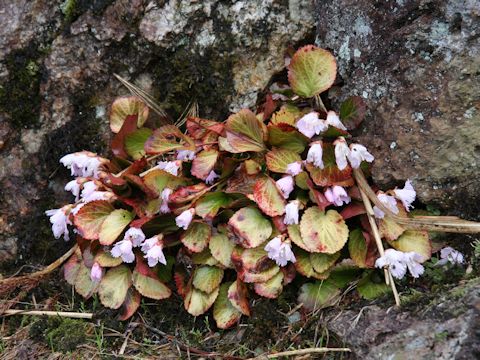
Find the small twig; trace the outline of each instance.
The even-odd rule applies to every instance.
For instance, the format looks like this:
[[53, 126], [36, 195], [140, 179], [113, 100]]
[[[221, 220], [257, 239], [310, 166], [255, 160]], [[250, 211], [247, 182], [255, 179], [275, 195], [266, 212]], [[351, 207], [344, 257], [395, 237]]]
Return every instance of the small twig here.
[[3, 312], [0, 316], [24, 315], [28, 315], [41, 316], [45, 315], [48, 316], [56, 316], [72, 318], [89, 319], [93, 319], [93, 313], [87, 313], [69, 312], [47, 311], [31, 310], [33, 311], [27, 310], [22, 310], [8, 309]]
[[253, 358], [249, 358], [248, 360], [257, 360], [265, 358], [270, 359], [279, 357], [284, 356], [294, 356], [310, 354], [315, 353], [340, 352], [351, 352], [351, 348], [330, 348], [323, 347], [319, 348], [311, 348], [295, 350], [280, 352], [272, 354], [265, 355], [261, 355]]

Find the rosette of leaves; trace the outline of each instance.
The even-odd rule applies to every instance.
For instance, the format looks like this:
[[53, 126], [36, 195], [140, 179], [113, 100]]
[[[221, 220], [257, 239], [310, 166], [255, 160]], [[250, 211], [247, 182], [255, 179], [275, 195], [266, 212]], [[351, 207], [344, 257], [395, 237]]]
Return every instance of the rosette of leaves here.
[[[136, 97], [126, 97], [115, 100], [110, 111], [111, 128], [114, 133], [111, 162], [106, 164], [98, 179], [103, 189], [114, 194], [111, 199], [88, 202], [75, 214], [68, 215], [77, 232], [78, 251], [65, 264], [65, 279], [86, 299], [97, 293], [103, 306], [121, 310], [121, 320], [130, 317], [139, 306], [142, 297], [159, 300], [171, 296], [172, 279], [187, 311], [195, 317], [213, 308], [213, 316], [219, 328], [227, 328], [237, 323], [242, 315], [250, 316], [249, 298], [257, 296], [276, 298], [297, 277], [300, 284], [299, 300], [308, 311], [334, 304], [342, 288], [353, 280], [362, 278], [360, 295], [373, 293], [368, 288], [371, 276], [362, 276], [363, 268], [372, 273], [377, 252], [363, 206], [349, 166], [341, 171], [336, 165], [333, 142], [337, 136], [349, 137], [348, 132], [333, 127], [314, 139], [309, 139], [297, 130], [296, 123], [306, 113], [317, 111], [322, 116], [327, 115], [316, 107], [314, 99], [333, 85], [336, 75], [336, 63], [332, 53], [312, 46], [305, 46], [296, 52], [288, 66], [289, 96], [277, 97], [268, 94], [265, 102], [255, 111], [244, 109], [221, 121], [196, 117], [187, 117], [185, 129], [168, 124], [155, 128], [149, 120], [148, 106]], [[168, 263], [149, 267], [139, 247], [134, 248], [135, 262], [126, 263], [110, 254], [111, 249], [122, 237], [129, 227], [141, 228], [146, 237], [161, 236]], [[383, 237], [392, 247], [406, 251], [417, 251], [429, 259], [431, 251], [428, 233], [407, 231], [387, 217], [380, 224]], [[295, 176], [295, 188], [286, 200], [275, 182], [287, 173], [288, 164], [306, 159], [309, 142], [322, 139], [324, 168], [319, 168], [307, 163], [303, 172]], [[291, 242], [296, 262], [280, 268], [269, 256], [264, 247], [274, 236], [281, 236]], [[347, 99], [340, 107], [339, 116], [349, 129], [355, 128], [363, 119], [365, 108], [359, 97]], [[336, 185], [346, 187], [353, 202], [339, 208], [328, 201], [323, 194], [326, 188]], [[158, 161], [176, 161], [178, 152], [184, 150], [196, 152], [193, 161], [182, 161], [177, 174], [156, 167]], [[299, 224], [285, 226], [283, 219], [287, 201], [296, 200], [301, 204]], [[195, 217], [186, 230], [176, 225], [175, 218], [186, 209], [195, 209]], [[106, 271], [99, 283], [90, 280], [90, 269], [96, 262]], [[172, 190], [168, 202], [171, 213], [160, 213], [161, 195], [166, 188]], [[205, 182], [212, 171], [220, 176], [213, 184]]]

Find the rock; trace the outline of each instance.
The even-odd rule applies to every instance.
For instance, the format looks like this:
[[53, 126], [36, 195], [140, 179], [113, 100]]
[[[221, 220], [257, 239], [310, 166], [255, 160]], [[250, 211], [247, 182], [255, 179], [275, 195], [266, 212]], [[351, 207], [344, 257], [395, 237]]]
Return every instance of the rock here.
[[64, 154], [85, 149], [105, 153], [110, 139], [107, 115], [109, 105], [116, 96], [127, 93], [112, 75], [117, 72], [151, 92], [172, 116], [178, 116], [194, 98], [199, 103], [201, 115], [223, 120], [231, 111], [253, 106], [273, 76], [283, 67], [286, 50], [313, 37], [315, 29], [313, 1], [254, 0], [229, 2], [209, 0], [201, 1], [190, 0], [148, 1], [137, 0], [55, 1], [34, 0], [7, 2], [0, 7], [0, 154], [0, 263], [10, 260], [52, 261], [70, 245], [53, 238], [44, 211], [73, 200], [62, 188], [69, 179], [69, 173], [57, 163]]
[[381, 2], [342, 0], [317, 2], [317, 11], [321, 15], [318, 25], [317, 45], [332, 49], [339, 61], [340, 77], [337, 84], [342, 87], [331, 93], [341, 99], [353, 94], [362, 96], [368, 104], [369, 112], [363, 127], [357, 135], [359, 141], [369, 146], [376, 158], [372, 177], [380, 187], [387, 189], [403, 183], [407, 178], [411, 178], [422, 203], [434, 205], [453, 214], [473, 219], [480, 219], [480, 194], [478, 190], [480, 183], [480, 79], [478, 75], [480, 70], [480, 14], [478, 1], [442, 0], [438, 1], [408, 0]]
[[360, 313], [352, 311], [342, 311], [334, 320], [329, 322], [329, 329], [341, 337], [345, 344], [351, 348], [357, 358], [377, 360], [390, 359], [431, 359], [439, 360], [462, 359], [472, 359], [480, 357], [480, 279], [476, 278], [447, 291], [429, 304], [424, 306], [416, 304], [409, 310], [385, 309], [375, 305], [363, 308]]

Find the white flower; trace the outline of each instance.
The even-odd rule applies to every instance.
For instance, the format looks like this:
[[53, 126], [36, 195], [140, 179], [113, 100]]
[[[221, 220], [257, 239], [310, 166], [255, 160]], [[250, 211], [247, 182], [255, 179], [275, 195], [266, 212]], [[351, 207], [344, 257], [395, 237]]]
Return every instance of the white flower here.
[[406, 210], [409, 211], [414, 206], [410, 205], [415, 201], [416, 196], [416, 192], [414, 189], [410, 180], [406, 180], [405, 184], [403, 189], [397, 189], [393, 190], [396, 198], [401, 201]]
[[392, 249], [386, 249], [384, 255], [378, 258], [375, 263], [375, 267], [381, 268], [388, 267], [393, 277], [401, 279], [405, 276], [407, 270], [407, 266], [405, 257], [403, 252]]
[[97, 184], [93, 181], [88, 181], [83, 184], [83, 189], [81, 193], [82, 198], [87, 198], [91, 195], [96, 191], [98, 190], [98, 188]]
[[148, 260], [148, 265], [151, 267], [156, 266], [159, 262], [166, 266], [166, 261], [165, 257], [163, 253], [163, 249], [161, 244], [157, 242], [157, 244], [156, 244], [149, 249], [144, 257]]
[[309, 138], [319, 134], [327, 129], [328, 127], [323, 121], [318, 118], [318, 113], [314, 112], [310, 112], [298, 120], [296, 124], [297, 129], [303, 134]]
[[326, 199], [337, 206], [342, 206], [343, 204], [347, 204], [351, 202], [351, 198], [348, 195], [344, 188], [340, 186], [335, 186], [327, 188], [324, 194]]
[[299, 222], [299, 206], [300, 204], [298, 200], [293, 200], [288, 203], [285, 207], [285, 211], [286, 213], [283, 222], [287, 225], [291, 225], [300, 223]]
[[347, 130], [346, 128], [340, 120], [337, 114], [333, 111], [328, 111], [326, 121], [325, 119], [325, 124], [335, 127], [342, 130]]
[[422, 264], [420, 263], [424, 260], [421, 255], [415, 252], [407, 252], [405, 253], [404, 254], [404, 260], [411, 275], [415, 278], [417, 278], [424, 273], [424, 268]]
[[183, 230], [187, 230], [195, 214], [195, 210], [192, 208], [184, 211], [179, 215], [175, 218], [176, 224], [179, 227], [185, 229]]
[[162, 203], [160, 208], [160, 212], [163, 214], [169, 213], [172, 211], [171, 210], [168, 205], [170, 195], [173, 193], [172, 189], [168, 188], [164, 188], [161, 194]]
[[351, 144], [350, 147], [350, 151], [347, 155], [348, 158], [352, 167], [355, 169], [359, 168], [362, 161], [373, 162], [374, 158], [368, 151], [365, 146], [364, 146], [360, 144]]
[[114, 194], [110, 192], [106, 191], [94, 191], [94, 192], [89, 195], [89, 196], [83, 198], [83, 201], [86, 203], [98, 200], [105, 200], [107, 201], [113, 198], [114, 196]]
[[175, 176], [179, 175], [178, 174], [178, 171], [181, 165], [181, 161], [176, 160], [178, 161], [160, 161], [157, 166], [153, 167], [157, 169], [163, 170]]
[[66, 191], [70, 191], [75, 197], [75, 201], [78, 201], [79, 199], [80, 189], [80, 185], [77, 181], [77, 179], [71, 181], [66, 184], [65, 189]]
[[156, 235], [151, 238], [147, 239], [142, 243], [141, 247], [141, 251], [145, 253], [145, 255], [148, 251], [149, 250], [158, 243], [159, 239], [159, 235]]
[[340, 137], [335, 140], [333, 144], [335, 145], [335, 155], [337, 167], [341, 170], [345, 169], [348, 165], [347, 161], [347, 157], [351, 156], [350, 155], [350, 150], [344, 138]]
[[268, 242], [264, 249], [268, 253], [268, 257], [276, 262], [277, 266], [283, 266], [287, 265], [288, 261], [295, 263], [296, 259], [291, 249], [291, 246], [289, 242], [282, 242], [281, 237], [277, 236], [272, 239], [272, 240]]
[[178, 150], [176, 159], [182, 161], [190, 161], [194, 159], [195, 157], [195, 151], [187, 150]]
[[[397, 202], [395, 198], [382, 192], [378, 192], [380, 193], [377, 193], [377, 197], [384, 206], [388, 209], [395, 214], [399, 214], [399, 210], [397, 206]], [[374, 212], [374, 216], [377, 218], [382, 219], [384, 218], [385, 214], [379, 207], [375, 206], [373, 208]]]
[[464, 262], [464, 255], [460, 252], [456, 250], [451, 247], [446, 247], [441, 250], [440, 254], [441, 258], [442, 259], [437, 262], [438, 265], [444, 265], [448, 263], [449, 262], [454, 265], [457, 264], [463, 264]]
[[111, 255], [116, 258], [121, 257], [124, 263], [131, 263], [135, 260], [135, 256], [133, 252], [133, 245], [131, 241], [129, 240], [122, 240], [118, 242], [117, 242], [111, 250]]
[[93, 282], [99, 282], [102, 278], [104, 273], [104, 269], [97, 263], [99, 262], [95, 262], [91, 268], [90, 277]]
[[294, 188], [294, 180], [292, 176], [288, 175], [287, 175], [276, 181], [276, 184], [282, 193], [284, 198], [287, 199]]
[[312, 163], [317, 167], [321, 169], [325, 168], [324, 167], [323, 161], [322, 156], [323, 158], [323, 151], [322, 144], [319, 140], [319, 142], [314, 142], [310, 147], [308, 152], [306, 161], [310, 163]]
[[208, 184], [212, 184], [219, 176], [216, 172], [212, 170], [210, 172], [205, 180], [205, 183]]
[[302, 173], [302, 166], [301, 162], [297, 161], [298, 162], [294, 162], [287, 165], [287, 169], [286, 172], [291, 175], [294, 176], [298, 175], [301, 171]]
[[141, 246], [141, 245], [145, 239], [145, 235], [141, 229], [140, 228], [130, 227], [126, 232], [124, 236], [123, 240], [127, 240], [131, 241], [134, 247], [136, 247]]
[[78, 152], [66, 155], [61, 158], [60, 161], [63, 165], [71, 170], [71, 176], [89, 177], [93, 177], [98, 178], [98, 173], [100, 165], [105, 161], [101, 158], [90, 152], [82, 151], [84, 152]]
[[45, 211], [45, 214], [50, 217], [50, 221], [52, 225], [52, 231], [56, 239], [60, 238], [63, 235], [65, 241], [69, 241], [69, 234], [67, 225], [71, 225], [71, 223], [66, 212], [68, 210], [69, 204], [59, 209], [52, 209]]

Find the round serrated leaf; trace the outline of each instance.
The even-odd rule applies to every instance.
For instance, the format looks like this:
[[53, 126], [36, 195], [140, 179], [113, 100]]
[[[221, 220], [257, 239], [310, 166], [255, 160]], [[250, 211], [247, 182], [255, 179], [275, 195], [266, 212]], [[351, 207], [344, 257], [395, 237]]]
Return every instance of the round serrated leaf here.
[[390, 292], [391, 292], [391, 287], [385, 284], [385, 282], [382, 278], [375, 274], [375, 271], [370, 273], [366, 273], [363, 277], [358, 283], [357, 290], [362, 297], [368, 300], [374, 299], [379, 297]]
[[248, 109], [242, 109], [237, 113], [232, 115], [227, 119], [225, 127], [226, 131], [226, 139], [228, 144], [227, 151], [235, 153], [248, 152], [248, 151], [261, 152], [265, 150], [264, 138], [265, 136], [265, 130], [263, 125], [257, 118], [253, 112]]
[[294, 244], [307, 251], [309, 251], [309, 249], [305, 243], [304, 243], [300, 233], [300, 226], [296, 224], [292, 225], [289, 225], [287, 228], [289, 238]]
[[124, 145], [125, 150], [129, 156], [136, 160], [137, 160], [145, 156], [144, 144], [151, 135], [153, 130], [146, 128], [141, 128], [125, 136]]
[[220, 287], [218, 296], [214, 304], [213, 312], [213, 316], [216, 322], [218, 328], [222, 329], [226, 329], [234, 325], [240, 318], [242, 314], [239, 310], [234, 307], [228, 298], [228, 290], [231, 283], [223, 283]]
[[134, 96], [127, 96], [125, 97], [120, 97], [115, 100], [112, 105], [110, 115], [110, 127], [112, 132], [117, 133], [120, 131], [124, 122], [127, 117], [133, 115], [137, 116], [137, 126], [140, 127], [144, 124], [147, 119], [149, 112], [147, 105], [140, 99]]
[[285, 212], [285, 200], [279, 189], [278, 189], [274, 180], [269, 177], [261, 177], [255, 184], [253, 194], [254, 200], [257, 204], [260, 209], [266, 214], [272, 217], [275, 216], [282, 216]]
[[90, 298], [97, 289], [98, 285], [98, 282], [93, 282], [90, 275], [91, 269], [84, 265], [82, 260], [79, 265], [78, 271], [76, 276], [74, 285], [77, 292], [86, 299]]
[[344, 169], [340, 171], [336, 163], [334, 145], [324, 142], [322, 146], [323, 148], [323, 158], [324, 167], [322, 170], [311, 163], [306, 163], [305, 167], [308, 171], [314, 183], [318, 186], [324, 187], [329, 186], [349, 186], [353, 185], [354, 181], [352, 177], [352, 167], [349, 165]]
[[126, 299], [128, 289], [129, 289], [132, 284], [132, 277], [131, 272], [128, 267], [124, 265], [119, 266], [108, 270], [100, 282], [98, 292], [101, 303], [107, 308], [118, 309]]
[[407, 230], [396, 240], [392, 241], [388, 241], [391, 246], [400, 251], [405, 252], [414, 252], [420, 254], [423, 258], [424, 262], [425, 261], [431, 258], [432, 248], [431, 242], [428, 235], [428, 232], [424, 231], [419, 231]]
[[165, 125], [155, 130], [145, 143], [144, 149], [147, 154], [163, 154], [175, 150], [195, 150], [195, 144], [193, 139], [186, 135], [181, 132], [176, 126], [172, 125]]
[[172, 291], [155, 276], [150, 276], [143, 274], [136, 269], [133, 272], [132, 279], [133, 285], [138, 291], [142, 295], [148, 298], [158, 300], [164, 299], [170, 297]]
[[284, 274], [280, 271], [274, 276], [266, 282], [258, 283], [254, 283], [254, 288], [255, 292], [259, 295], [267, 298], [274, 299], [278, 297], [281, 293], [283, 289], [283, 284]]
[[366, 268], [367, 246], [366, 241], [360, 228], [355, 230], [351, 231], [349, 235], [348, 245], [349, 253], [351, 258], [355, 263], [355, 264], [361, 268]]
[[243, 314], [250, 317], [250, 309], [248, 300], [247, 296], [248, 294], [248, 290], [245, 284], [241, 280], [237, 279], [236, 281], [231, 284], [228, 290], [228, 298], [234, 307]]
[[333, 266], [340, 256], [340, 252], [337, 252], [333, 254], [315, 253], [311, 253], [310, 256], [310, 261], [314, 269], [317, 273], [322, 273], [328, 270]]
[[213, 266], [201, 266], [194, 271], [192, 283], [195, 288], [202, 291], [206, 293], [210, 293], [216, 289], [220, 284], [223, 278], [223, 270], [217, 267]]
[[136, 312], [140, 305], [141, 301], [141, 297], [140, 293], [133, 288], [129, 288], [127, 292], [127, 295], [121, 307], [119, 319], [121, 321], [127, 320], [129, 318]]
[[223, 192], [214, 192], [212, 193], [208, 193], [202, 196], [195, 204], [195, 210], [197, 215], [205, 219], [213, 219], [221, 208], [227, 206], [231, 202], [231, 198]]
[[253, 248], [258, 246], [268, 239], [272, 233], [272, 226], [269, 220], [263, 217], [258, 209], [251, 207], [246, 207], [237, 211], [230, 219], [228, 223], [239, 238], [239, 242], [246, 248]]
[[300, 249], [296, 249], [295, 254], [296, 258], [296, 262], [294, 264], [295, 268], [297, 272], [304, 276], [309, 278], [313, 278], [321, 280], [327, 279], [329, 277], [330, 273], [328, 270], [320, 273], [315, 271], [310, 256], [311, 254]]
[[212, 255], [209, 248], [206, 248], [206, 249], [199, 253], [193, 253], [192, 256], [192, 260], [195, 265], [205, 265], [214, 266], [219, 264], [219, 263]]
[[194, 221], [184, 233], [182, 234], [181, 239], [182, 243], [192, 252], [199, 253], [203, 251], [208, 245], [211, 235], [211, 228], [208, 224], [198, 221]]
[[121, 257], [117, 257], [117, 258], [113, 257], [109, 251], [105, 251], [101, 250], [95, 255], [94, 262], [98, 263], [101, 267], [114, 267], [120, 265], [123, 261]]
[[216, 163], [219, 156], [219, 152], [214, 149], [208, 149], [210, 150], [205, 150], [198, 153], [192, 163], [191, 174], [200, 179], [205, 180], [208, 176], [210, 172], [214, 169]]
[[275, 265], [274, 266], [266, 270], [259, 272], [251, 272], [243, 269], [238, 272], [238, 275], [241, 280], [246, 283], [257, 283], [262, 282], [260, 283], [266, 282], [276, 275], [280, 270], [279, 266]]
[[75, 284], [75, 280], [80, 268], [80, 263], [82, 262], [83, 264], [81, 257], [81, 253], [77, 247], [77, 250], [65, 263], [63, 267], [64, 275], [64, 277], [68, 284], [73, 285]]
[[209, 248], [212, 255], [218, 262], [227, 268], [232, 268], [233, 264], [231, 260], [231, 256], [235, 245], [232, 241], [230, 241], [226, 235], [219, 233], [211, 237], [209, 244]]
[[319, 94], [328, 89], [332, 86], [335, 80], [337, 68], [336, 62], [334, 57], [329, 51], [310, 45], [308, 45], [301, 48], [294, 54], [288, 67], [288, 79], [293, 91], [297, 94], [303, 97], [309, 98]]
[[190, 286], [187, 290], [184, 301], [184, 306], [187, 312], [194, 316], [198, 316], [204, 313], [212, 306], [216, 299], [219, 293], [219, 286], [215, 289], [209, 294], [195, 288], [196, 287]]
[[346, 242], [347, 242], [349, 231], [347, 226], [341, 215], [336, 210], [329, 210], [325, 213], [316, 207], [310, 207], [303, 214], [300, 224], [300, 230], [302, 238], [305, 244], [311, 252], [319, 252], [332, 254], [342, 249]]
[[314, 283], [306, 283], [301, 286], [300, 291], [298, 298], [298, 302], [303, 304], [306, 309], [310, 311], [323, 308], [334, 305], [340, 294], [340, 290], [334, 285], [327, 281], [318, 281]]
[[292, 151], [296, 153], [302, 153], [305, 149], [308, 142], [307, 138], [299, 132], [293, 126], [282, 124], [277, 125], [268, 125], [268, 136], [270, 145], [280, 148], [285, 149]]
[[296, 152], [286, 149], [275, 149], [270, 151], [266, 154], [266, 158], [267, 168], [271, 171], [279, 173], [287, 173], [287, 166], [292, 163], [296, 162], [301, 161], [301, 157]]
[[109, 216], [112, 211], [114, 211], [114, 207], [107, 201], [101, 200], [93, 201], [86, 204], [82, 207], [74, 217], [74, 223], [80, 232], [82, 237], [89, 240], [95, 240], [99, 238], [101, 227], [106, 218]]
[[105, 245], [111, 245], [118, 237], [133, 219], [135, 215], [127, 210], [121, 209], [117, 209], [110, 213], [102, 224], [100, 229], [99, 240], [100, 244]]

